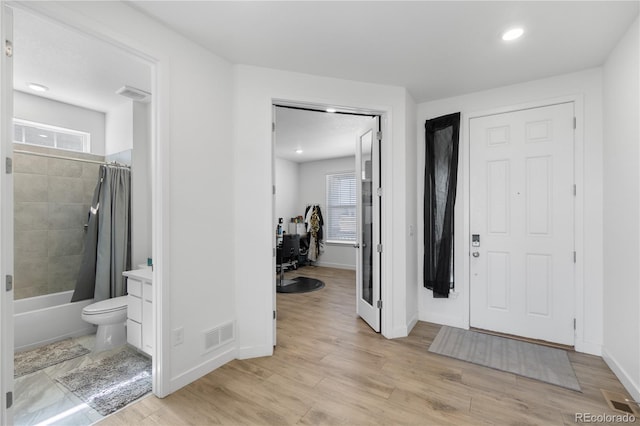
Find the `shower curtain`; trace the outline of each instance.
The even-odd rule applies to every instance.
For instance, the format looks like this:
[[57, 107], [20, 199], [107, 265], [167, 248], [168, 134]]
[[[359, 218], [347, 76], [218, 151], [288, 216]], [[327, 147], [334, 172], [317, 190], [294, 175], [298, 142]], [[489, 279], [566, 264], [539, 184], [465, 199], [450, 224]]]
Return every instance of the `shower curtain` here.
[[101, 166], [100, 171], [100, 178], [96, 186], [85, 234], [84, 243], [85, 250], [74, 293], [71, 302], [93, 298], [96, 302], [126, 294], [125, 282], [122, 276], [122, 272], [130, 269], [131, 263], [131, 247], [130, 210], [131, 177], [129, 168], [121, 165], [110, 164]]

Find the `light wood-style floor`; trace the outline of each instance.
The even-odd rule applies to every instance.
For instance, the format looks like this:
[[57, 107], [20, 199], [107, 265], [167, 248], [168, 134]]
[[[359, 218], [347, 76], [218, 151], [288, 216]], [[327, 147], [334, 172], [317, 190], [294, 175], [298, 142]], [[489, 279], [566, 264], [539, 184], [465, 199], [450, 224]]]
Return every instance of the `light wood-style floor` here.
[[525, 378], [429, 353], [427, 349], [441, 326], [419, 322], [407, 338], [388, 340], [372, 331], [355, 313], [355, 276], [352, 271], [315, 267], [306, 267], [287, 273], [288, 279], [298, 274], [322, 279], [327, 284], [324, 289], [309, 294], [278, 294], [278, 344], [272, 357], [231, 362], [164, 399], [150, 396], [105, 419], [100, 425], [151, 425], [266, 424], [270, 425], [309, 424], [453, 425], [510, 424], [575, 425], [575, 413], [620, 414], [608, 408], [600, 389], [627, 393], [600, 357], [574, 353], [569, 355], [583, 392], [577, 392]]

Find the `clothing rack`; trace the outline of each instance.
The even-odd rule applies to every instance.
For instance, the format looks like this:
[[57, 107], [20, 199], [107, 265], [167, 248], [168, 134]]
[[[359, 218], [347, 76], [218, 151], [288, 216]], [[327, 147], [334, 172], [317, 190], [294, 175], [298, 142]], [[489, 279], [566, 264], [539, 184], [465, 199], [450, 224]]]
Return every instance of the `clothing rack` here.
[[14, 153], [29, 155], [51, 158], [66, 160], [76, 161], [88, 163], [104, 165], [118, 167], [130, 168], [130, 166], [124, 164], [120, 164], [116, 162], [108, 162], [96, 160], [77, 158], [52, 154], [35, 152], [22, 150], [13, 150]]

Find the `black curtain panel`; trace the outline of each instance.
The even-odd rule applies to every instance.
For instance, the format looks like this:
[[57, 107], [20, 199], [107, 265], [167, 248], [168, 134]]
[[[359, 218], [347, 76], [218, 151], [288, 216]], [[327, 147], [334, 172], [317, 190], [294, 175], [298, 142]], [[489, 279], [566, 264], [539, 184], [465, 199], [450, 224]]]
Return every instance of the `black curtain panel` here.
[[424, 202], [424, 287], [433, 290], [434, 298], [447, 298], [453, 285], [453, 252], [454, 230], [454, 208], [456, 195], [458, 159], [460, 112], [425, 121], [426, 145], [425, 185]]

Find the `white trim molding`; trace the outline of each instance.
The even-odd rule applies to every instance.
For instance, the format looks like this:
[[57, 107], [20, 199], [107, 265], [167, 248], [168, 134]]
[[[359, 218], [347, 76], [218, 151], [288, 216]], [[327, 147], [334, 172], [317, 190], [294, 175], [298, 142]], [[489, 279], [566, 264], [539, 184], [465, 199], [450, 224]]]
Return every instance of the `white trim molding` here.
[[613, 372], [623, 385], [630, 394], [632, 398], [636, 401], [640, 401], [640, 383], [635, 382], [633, 379], [620, 364], [614, 357], [607, 352], [606, 348], [602, 348], [602, 357], [605, 362]]

